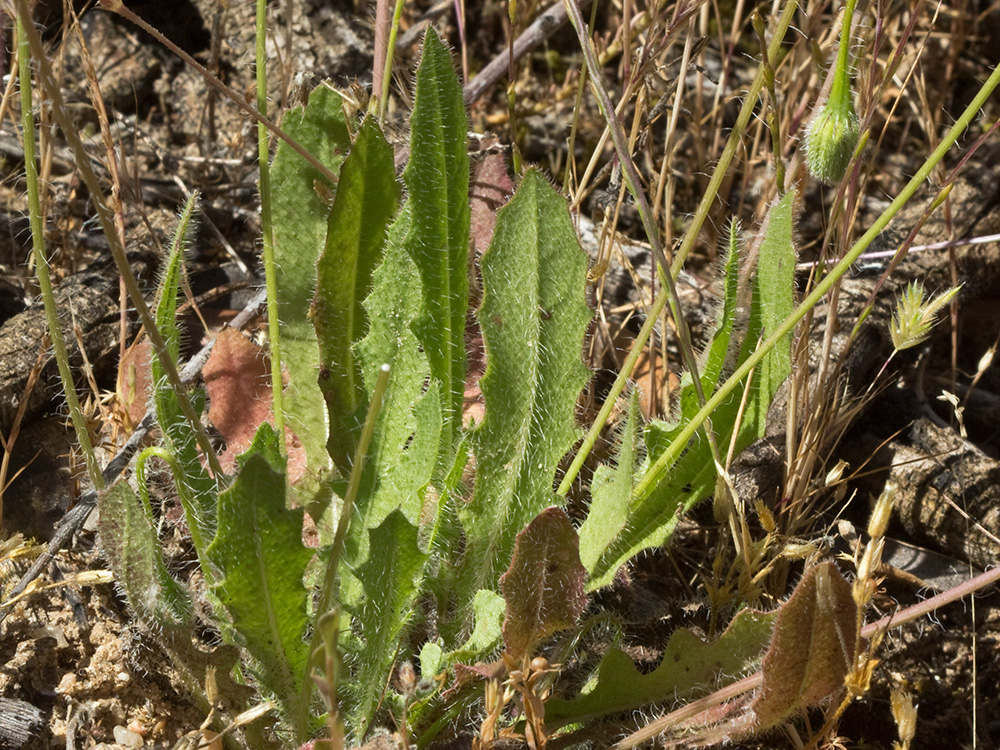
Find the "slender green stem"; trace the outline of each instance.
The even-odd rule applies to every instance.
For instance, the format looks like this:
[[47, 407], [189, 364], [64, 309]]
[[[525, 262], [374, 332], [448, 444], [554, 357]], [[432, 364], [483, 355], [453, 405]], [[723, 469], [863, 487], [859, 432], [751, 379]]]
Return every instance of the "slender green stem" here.
[[[202, 524], [198, 522], [198, 517], [193, 496], [185, 480], [185, 474], [175, 454], [160, 446], [151, 446], [146, 448], [137, 456], [135, 476], [140, 498], [144, 504], [149, 518], [153, 518], [146, 477], [146, 464], [150, 458], [158, 458], [164, 461], [170, 469], [178, 495], [184, 508], [193, 544], [200, 558], [212, 539], [206, 539]], [[206, 580], [210, 583], [214, 580], [211, 567], [202, 565]]]
[[171, 452], [160, 446], [149, 446], [138, 454], [135, 464], [135, 479], [139, 496], [146, 508], [149, 518], [153, 518], [153, 514], [146, 477], [146, 464], [150, 458], [159, 458], [169, 465], [175, 477], [180, 473], [174, 456]]
[[[690, 225], [673, 260], [670, 273], [671, 277], [676, 278], [695, 243], [728, 169], [735, 155], [742, 136], [755, 110], [759, 95], [763, 87], [765, 72], [760, 68], [748, 92], [736, 122]], [[602, 429], [630, 377], [636, 362], [667, 302], [667, 292], [664, 288], [657, 297], [600, 411], [566, 473], [557, 491], [563, 496], [567, 493], [600, 435]], [[786, 32], [797, 7], [797, 3], [793, 0], [786, 5], [778, 22], [768, 52], [769, 59], [776, 59]]]
[[[360, 488], [368, 452], [389, 383], [390, 369], [389, 364], [383, 364], [380, 369], [357, 448], [347, 490], [344, 497], [333, 542], [329, 556], [315, 615], [321, 618], [332, 610], [338, 591], [338, 571], [340, 558]], [[321, 628], [315, 628], [309, 654], [314, 654], [320, 645], [321, 635]], [[303, 691], [311, 691], [312, 682], [307, 674], [303, 684]], [[310, 658], [308, 669], [312, 669], [312, 658]], [[301, 697], [304, 702], [308, 696], [304, 694]]]
[[392, 77], [392, 65], [398, 31], [405, 0], [396, 0], [388, 41], [386, 47], [381, 91], [379, 92], [378, 109], [378, 123], [383, 124], [384, 118]]
[[[590, 74], [590, 82], [605, 120], [621, 166], [624, 179], [633, 196], [657, 265], [661, 282], [666, 289], [671, 313], [675, 323], [680, 351], [686, 367], [691, 376], [696, 395], [700, 404], [704, 404], [705, 398], [698, 370], [698, 365], [686, 320], [681, 311], [675, 280], [676, 274], [672, 272], [661, 245], [659, 228], [654, 224], [653, 216], [625, 135], [614, 106], [600, 76], [600, 68], [595, 51], [580, 9], [573, 0], [567, 0], [566, 5], [570, 20], [576, 30]], [[711, 425], [706, 422], [704, 428], [715, 464], [721, 465], [721, 457]]]
[[836, 106], [847, 108], [851, 106], [851, 78], [849, 70], [852, 22], [857, 0], [847, 0], [843, 16], [836, 62], [829, 98]]
[[[274, 258], [271, 188], [269, 169], [269, 130], [262, 121], [258, 121], [259, 192], [260, 196], [262, 235], [262, 262], [264, 269], [267, 294], [268, 330], [270, 353], [274, 422], [281, 454], [287, 457], [284, 423], [283, 392], [277, 279]], [[257, 0], [256, 13], [256, 91], [258, 111], [267, 116], [266, 37], [266, 0]]]
[[218, 457], [196, 411], [187, 395], [186, 390], [164, 340], [157, 328], [141, 290], [129, 264], [126, 252], [115, 226], [113, 214], [96, 173], [91, 164], [90, 155], [82, 141], [79, 129], [69, 116], [60, 88], [46, 59], [44, 45], [33, 24], [28, 0], [14, 0], [18, 18], [32, 54], [39, 63], [37, 72], [38, 80], [51, 106], [53, 117], [60, 128], [73, 154], [76, 166], [89, 191], [96, 215], [128, 294], [157, 356], [161, 359], [167, 379], [176, 392], [181, 410], [195, 432], [199, 446], [213, 474], [217, 477], [224, 476]]
[[776, 328], [718, 390], [680, 432], [674, 441], [649, 469], [634, 491], [634, 496], [642, 497], [663, 477], [667, 470], [679, 457], [696, 431], [698, 425], [705, 419], [737, 388], [739, 384], [781, 338], [790, 333], [796, 324], [827, 294], [895, 216], [909, 201], [960, 136], [971, 124], [973, 119], [1000, 83], [1000, 65], [997, 65], [978, 93], [940, 143], [899, 194], [873, 224], [845, 255], [821, 280], [790, 316]]
[[105, 486], [102, 471], [91, 443], [85, 417], [80, 407], [49, 273], [49, 266], [44, 244], [45, 229], [41, 209], [36, 158], [30, 62], [32, 56], [26, 26], [32, 26], [31, 16], [18, 13], [16, 24], [18, 43], [19, 81], [25, 168], [33, 255], [39, 287], [46, 315], [48, 329], [67, 405], [79, 446], [84, 458], [88, 474], [95, 489], [102, 490]]

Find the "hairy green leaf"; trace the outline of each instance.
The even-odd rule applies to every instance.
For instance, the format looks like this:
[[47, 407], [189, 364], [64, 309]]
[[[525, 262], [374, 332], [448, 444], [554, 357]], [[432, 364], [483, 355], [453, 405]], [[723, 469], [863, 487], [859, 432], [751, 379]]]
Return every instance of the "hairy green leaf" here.
[[337, 192], [327, 225], [326, 243], [317, 265], [318, 283], [310, 314], [316, 330], [319, 346], [319, 386], [325, 397], [330, 419], [329, 452], [341, 474], [349, 474], [360, 428], [359, 415], [367, 405], [359, 364], [355, 360], [354, 346], [368, 331], [363, 301], [371, 289], [373, 271], [383, 257], [388, 226], [396, 213], [399, 189], [395, 176], [393, 153], [374, 118], [368, 117], [363, 123], [341, 171]]
[[425, 37], [423, 55], [417, 72], [413, 114], [411, 118], [411, 151], [404, 178], [409, 196], [410, 222], [404, 245], [417, 267], [423, 287], [421, 314], [412, 326], [429, 361], [432, 376], [440, 383], [443, 425], [442, 449], [451, 452], [460, 425], [465, 383], [465, 329], [468, 301], [469, 248], [470, 222], [469, 187], [470, 168], [467, 146], [468, 123], [460, 85], [449, 53], [431, 27]]
[[379, 527], [370, 531], [370, 549], [377, 550], [356, 573], [364, 589], [364, 598], [359, 619], [361, 642], [355, 655], [354, 683], [350, 688], [353, 698], [349, 718], [358, 738], [364, 735], [370, 723], [396, 657], [401, 634], [409, 619], [420, 585], [428, 555], [421, 551], [418, 542], [418, 529], [399, 511], [392, 511]]
[[[278, 144], [271, 170], [274, 249], [282, 338], [282, 357], [289, 381], [283, 401], [289, 425], [302, 442], [310, 471], [320, 474], [331, 464], [327, 449], [328, 421], [317, 379], [317, 365], [320, 356], [316, 333], [308, 314], [316, 289], [317, 277], [316, 262], [325, 245], [330, 208], [325, 197], [317, 192], [318, 185], [333, 193], [336, 186], [330, 185], [326, 178], [283, 141]], [[307, 106], [288, 112], [282, 122], [283, 129], [332, 171], [338, 171], [350, 146], [350, 138], [342, 109], [341, 97], [327, 85], [320, 85], [310, 94]]]
[[645, 674], [639, 672], [630, 658], [618, 649], [610, 650], [599, 665], [596, 682], [590, 690], [570, 700], [552, 699], [546, 703], [546, 725], [553, 729], [570, 723], [581, 722], [658, 703], [672, 703], [692, 697], [699, 691], [734, 682], [756, 669], [766, 648], [774, 622], [774, 614], [744, 610], [737, 615], [724, 633], [714, 641], [706, 642], [688, 630], [676, 630], [667, 642], [660, 665], [652, 672]]
[[[182, 412], [178, 396], [168, 381], [163, 363], [158, 355], [151, 359], [152, 399], [165, 448], [171, 453], [178, 470], [175, 474], [177, 492], [183, 507], [196, 551], [201, 559], [215, 529], [216, 482], [205, 469], [198, 449], [195, 431]], [[183, 265], [186, 240], [194, 210], [194, 202], [189, 200], [180, 217], [161, 281], [155, 315], [156, 325], [167, 347], [167, 354], [176, 366], [180, 349], [180, 332], [176, 318], [180, 281]]]
[[624, 528], [627, 521], [635, 473], [642, 454], [641, 421], [638, 390], [634, 388], [628, 396], [626, 416], [618, 435], [619, 445], [615, 467], [604, 465], [598, 467], [591, 482], [591, 503], [579, 533], [581, 561], [589, 573], [593, 573], [600, 558], [610, 543]]
[[351, 572], [367, 560], [368, 530], [378, 527], [393, 510], [400, 509], [412, 524], [434, 523], [435, 513], [424, 516], [423, 500], [439, 454], [441, 425], [440, 400], [437, 381], [427, 384], [430, 374], [427, 360], [411, 327], [420, 309], [422, 288], [414, 262], [404, 250], [402, 241], [409, 231], [411, 206], [408, 201], [390, 229], [383, 263], [373, 272], [373, 289], [363, 304], [370, 323], [368, 334], [357, 347], [365, 386], [369, 399], [375, 386], [379, 367], [384, 363], [390, 364], [390, 379], [377, 423], [364, 479], [345, 546], [342, 601], [350, 607], [357, 602], [360, 590]]
[[253, 658], [258, 679], [279, 701], [283, 714], [300, 733], [305, 727], [309, 706], [301, 701], [300, 689], [306, 674], [308, 647], [305, 638], [309, 624], [307, 614], [308, 594], [303, 582], [303, 574], [314, 553], [302, 544], [303, 510], [286, 508], [286, 479], [275, 433], [270, 425], [262, 424], [249, 450], [239, 458], [239, 472], [233, 485], [219, 495], [218, 531], [208, 550], [208, 557], [220, 574], [212, 589], [228, 613], [237, 638]]
[[[714, 490], [717, 474], [708, 443], [703, 435], [698, 435], [687, 447], [668, 474], [642, 494], [633, 493], [628, 523], [608, 546], [592, 570], [588, 591], [609, 584], [620, 566], [642, 550], [664, 544], [671, 534], [680, 516]], [[795, 254], [792, 238], [793, 191], [773, 206], [765, 226], [748, 325], [736, 363], [744, 362], [760, 341], [793, 311]], [[737, 453], [765, 433], [767, 411], [776, 391], [790, 372], [791, 340], [789, 336], [779, 341], [752, 374], [744, 404], [744, 394], [738, 390], [714, 412], [711, 423], [719, 445], [729, 445], [734, 427], [739, 423], [735, 444]], [[645, 441], [650, 462], [669, 449], [680, 429], [680, 425], [654, 421], [646, 430]], [[725, 310], [731, 315], [736, 311], [728, 301], [735, 292], [732, 275], [736, 273], [735, 264], [729, 263]], [[682, 404], [688, 404], [688, 411], [681, 414], [681, 425], [700, 407], [691, 393], [682, 396]], [[706, 396], [714, 390], [716, 382], [703, 380]], [[721, 368], [713, 343], [709, 361]]]
[[492, 242], [481, 261], [484, 295], [478, 317], [486, 346], [487, 366], [481, 384], [485, 405], [485, 419], [473, 436], [477, 467], [476, 484], [471, 502], [459, 510], [466, 534], [466, 550], [458, 596], [460, 602], [468, 603], [480, 588], [493, 588], [512, 555], [515, 535], [545, 508], [559, 501], [551, 488], [558, 463], [577, 437], [576, 402], [589, 374], [581, 359], [583, 336], [591, 315], [585, 297], [587, 259], [577, 240], [564, 199], [551, 188], [540, 172], [527, 171], [515, 196], [499, 212]]
[[102, 549], [132, 608], [145, 623], [166, 630], [188, 630], [194, 623], [193, 606], [187, 589], [170, 575], [162, 556], [160, 546], [150, 513], [125, 481], [121, 479], [101, 495], [98, 525]]
[[490, 590], [482, 589], [475, 594], [473, 602], [474, 627], [469, 637], [463, 645], [448, 655], [449, 662], [472, 661], [481, 658], [497, 646], [502, 636], [502, 627], [506, 606], [503, 597]]
[[[707, 347], [700, 372], [704, 397], [708, 398], [715, 391], [727, 361], [733, 362], [736, 354], [732, 342], [737, 317], [739, 270], [739, 250], [738, 223], [734, 221], [729, 223], [729, 228], [724, 269], [724, 294], [723, 305], [716, 328]], [[690, 381], [690, 373], [684, 374], [681, 398], [681, 410], [682, 420], [690, 419], [700, 408], [696, 391]]]
[[[793, 189], [771, 208], [762, 231], [764, 235], [759, 251], [750, 320], [739, 358], [740, 365], [757, 347], [760, 339], [767, 338], [792, 312], [794, 307], [795, 271], [796, 256], [793, 241], [793, 218], [796, 193]], [[755, 369], [753, 379], [756, 386], [751, 389], [744, 416], [745, 432], [741, 429], [741, 437], [746, 434], [745, 443], [737, 446], [738, 450], [764, 434], [766, 415], [774, 394], [791, 372], [791, 332], [781, 339]]]

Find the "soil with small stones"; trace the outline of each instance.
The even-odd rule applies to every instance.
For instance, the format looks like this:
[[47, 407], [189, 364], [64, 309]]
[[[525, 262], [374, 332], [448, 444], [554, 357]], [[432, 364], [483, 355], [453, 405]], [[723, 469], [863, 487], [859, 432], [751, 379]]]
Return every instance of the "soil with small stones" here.
[[[80, 20], [81, 35], [67, 37], [61, 71], [64, 93], [84, 133], [99, 123], [87, 97], [87, 79], [79, 57], [81, 40], [90, 52], [101, 93], [123, 151], [124, 225], [131, 247], [151, 252], [168, 239], [175, 213], [189, 190], [201, 190], [203, 217], [190, 255], [189, 272], [196, 293], [246, 278], [242, 268], [254, 269], [259, 228], [255, 170], [256, 126], [193, 71], [147, 36], [105, 11], [89, 9]], [[41, 710], [48, 724], [26, 747], [172, 747], [206, 720], [157, 646], [155, 637], [134, 621], [113, 585], [73, 585], [38, 592], [17, 606], [0, 627], [0, 698], [23, 701]], [[888, 693], [901, 688], [913, 694], [920, 709], [914, 748], [1000, 746], [1000, 595], [987, 592], [886, 636], [869, 693], [848, 708], [839, 726], [844, 746], [889, 748], [897, 738]], [[629, 588], [605, 593], [599, 601], [626, 621], [625, 644], [636, 660], [651, 669], [668, 634], [678, 626], [709, 630], [704, 582], [708, 580], [717, 537], [710, 507], [704, 506], [681, 525], [670, 550], [647, 555], [635, 564]], [[317, 82], [328, 80], [359, 96], [370, 83], [373, 42], [367, 5], [305, 0], [271, 6], [273, 35], [269, 43], [270, 98], [276, 107], [294, 106]], [[63, 420], [51, 406], [28, 415], [12, 452], [10, 476], [25, 467], [4, 493], [3, 530], [44, 541], [79, 494], [80, 467]], [[176, 0], [170, 3], [135, 2], [133, 8], [238, 92], [252, 92], [253, 4]], [[580, 62], [568, 27], [552, 36], [549, 55], [538, 53], [526, 64], [532, 75], [522, 96], [532, 105], [519, 124], [523, 154], [560, 178], [573, 114], [572, 86], [563, 87], [558, 67]], [[60, 279], [101, 262], [107, 251], [71, 157], [56, 136], [49, 165], [49, 247]], [[36, 294], [26, 266], [29, 243], [17, 138], [7, 111], [0, 134], [4, 180], [0, 190], [0, 308], [6, 321]], [[972, 81], [986, 78], [1000, 39], [1000, 16], [983, 5], [955, 1], [948, 6], [952, 28], [961, 27], [969, 42], [958, 59], [938, 37], [928, 48], [926, 66], [955, 67], [955, 85], [936, 105], [953, 115], [966, 103]], [[503, 52], [506, 3], [484, 2], [469, 10], [466, 44], [473, 69]], [[901, 148], [879, 157], [882, 179], [865, 203], [863, 215], [869, 219], [919, 164], [924, 154]], [[104, 568], [92, 520], [52, 568], [52, 579]], [[876, 605], [878, 617], [922, 598], [920, 582], [890, 571]], [[474, 129], [496, 128], [507, 140], [504, 80], [470, 111]], [[982, 330], [957, 359], [976, 362], [998, 335], [996, 314], [979, 308], [963, 326]], [[677, 214], [692, 212], [704, 182], [678, 150]], [[801, 227], [805, 247], [822, 232], [825, 193], [814, 188], [805, 194]], [[578, 149], [592, 148], [604, 128], [594, 105], [584, 105], [576, 136]], [[823, 721], [820, 713], [798, 720], [795, 731], [772, 733], [765, 746], [792, 747]], [[61, 3], [49, 0], [36, 9], [51, 45], [62, 38]], [[731, 209], [752, 216], [759, 191], [750, 179], [731, 187]], [[596, 214], [617, 195], [610, 167], [583, 211]], [[712, 282], [711, 241], [693, 260], [692, 290]], [[239, 304], [234, 296], [205, 305], [210, 320], [225, 320]], [[113, 359], [96, 363], [95, 376], [101, 389], [113, 389]], [[978, 446], [994, 460], [1000, 452], [996, 432], [983, 428]], [[11, 562], [0, 568], [0, 590], [6, 591], [25, 565]], [[986, 369], [987, 409], [1000, 399], [993, 366]], [[462, 43], [448, 10], [437, 22], [454, 46]], [[396, 103], [390, 118], [403, 141], [406, 103]], [[401, 49], [401, 77], [418, 56], [415, 44]], [[622, 228], [637, 228], [634, 208], [622, 209]], [[628, 302], [629, 291], [619, 290], [620, 298], [604, 300], [607, 310]], [[865, 511], [854, 509], [853, 521], [863, 529]], [[938, 354], [950, 345], [938, 337], [933, 343]], [[866, 419], [879, 422], [878, 401]], [[603, 8], [597, 21], [614, 28]], [[635, 728], [624, 718], [619, 729]], [[469, 746], [467, 736], [452, 746]]]

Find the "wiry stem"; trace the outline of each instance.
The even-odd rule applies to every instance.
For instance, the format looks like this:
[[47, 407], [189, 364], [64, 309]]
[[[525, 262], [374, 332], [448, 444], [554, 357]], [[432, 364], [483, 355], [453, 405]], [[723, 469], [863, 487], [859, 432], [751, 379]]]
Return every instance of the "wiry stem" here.
[[66, 401], [80, 450], [84, 458], [88, 474], [94, 487], [99, 490], [105, 486], [77, 394], [49, 273], [49, 265], [44, 246], [45, 231], [42, 218], [36, 158], [30, 63], [32, 55], [27, 28], [34, 32], [30, 15], [18, 13], [17, 20], [19, 75], [25, 170], [33, 253], [37, 277], [46, 315], [48, 330]]
[[[287, 457], [287, 449], [284, 426], [283, 387], [281, 365], [281, 348], [277, 278], [274, 256], [271, 187], [269, 165], [269, 131], [263, 121], [258, 121], [258, 152], [262, 239], [262, 264], [264, 268], [268, 303], [268, 333], [270, 353], [274, 422], [281, 454]], [[258, 111], [267, 114], [266, 42], [266, 0], [257, 0], [256, 27], [256, 90]]]

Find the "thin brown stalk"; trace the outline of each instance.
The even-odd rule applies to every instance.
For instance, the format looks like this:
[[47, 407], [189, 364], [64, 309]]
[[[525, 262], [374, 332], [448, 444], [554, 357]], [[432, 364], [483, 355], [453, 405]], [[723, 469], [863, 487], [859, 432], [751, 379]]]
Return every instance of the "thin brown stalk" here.
[[[198, 444], [214, 475], [218, 477], [224, 476], [213, 446], [187, 395], [176, 366], [169, 354], [166, 344], [156, 327], [141, 290], [129, 264], [125, 248], [116, 231], [113, 213], [109, 206], [101, 183], [94, 170], [79, 131], [66, 108], [60, 87], [47, 60], [45, 48], [33, 22], [28, 0], [14, 0], [18, 14], [23, 19], [26, 38], [31, 48], [32, 55], [38, 63], [37, 72], [39, 83], [50, 103], [53, 116], [76, 157], [77, 167], [89, 191], [94, 208], [118, 270], [125, 283], [129, 296], [157, 354], [161, 357], [167, 378], [177, 395], [182, 412], [195, 431]], [[99, 472], [96, 481], [101, 481]]]

